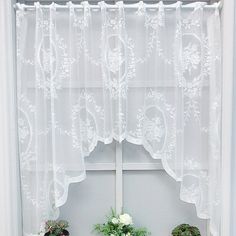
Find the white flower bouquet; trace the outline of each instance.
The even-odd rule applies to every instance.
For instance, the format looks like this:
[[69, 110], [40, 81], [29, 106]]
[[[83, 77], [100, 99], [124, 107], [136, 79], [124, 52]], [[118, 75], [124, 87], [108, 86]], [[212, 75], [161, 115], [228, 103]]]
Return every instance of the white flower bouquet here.
[[104, 236], [147, 236], [151, 234], [144, 228], [135, 228], [133, 224], [132, 218], [129, 214], [125, 213], [123, 214], [117, 215], [113, 209], [112, 209], [111, 213], [112, 214], [107, 217], [108, 218], [106, 223], [100, 224], [96, 224], [94, 227], [94, 231]]

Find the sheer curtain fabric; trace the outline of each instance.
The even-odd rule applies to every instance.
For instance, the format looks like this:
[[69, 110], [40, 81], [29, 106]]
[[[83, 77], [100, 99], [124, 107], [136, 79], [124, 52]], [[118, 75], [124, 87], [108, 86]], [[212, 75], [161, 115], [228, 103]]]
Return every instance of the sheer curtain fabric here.
[[168, 174], [181, 183], [180, 199], [195, 204], [198, 216], [205, 219], [211, 218], [211, 231], [214, 236], [219, 235], [220, 215], [220, 161], [221, 89], [221, 65], [220, 20], [218, 6], [206, 8], [204, 3], [193, 4], [187, 8], [179, 2], [170, 7], [162, 4], [147, 5], [141, 2], [128, 7], [121, 2], [112, 7], [101, 1], [95, 8], [84, 1], [79, 7], [70, 3], [63, 9], [54, 4], [46, 7], [36, 3], [33, 10], [26, 10], [23, 5], [18, 5], [17, 16], [17, 59], [18, 119], [24, 227], [25, 235], [36, 234], [45, 220], [58, 217], [58, 208], [66, 202], [69, 183], [83, 181], [86, 176], [84, 160], [93, 150], [99, 141], [108, 144], [114, 139], [120, 142], [125, 139], [133, 144], [142, 145], [150, 154], [152, 158], [161, 159], [164, 167]]

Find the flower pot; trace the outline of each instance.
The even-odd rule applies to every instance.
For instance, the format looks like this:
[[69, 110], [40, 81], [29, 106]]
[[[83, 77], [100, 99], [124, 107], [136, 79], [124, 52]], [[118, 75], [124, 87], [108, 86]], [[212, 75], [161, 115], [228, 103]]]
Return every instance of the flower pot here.
[[69, 236], [69, 232], [67, 230], [63, 230], [63, 233], [59, 236]]

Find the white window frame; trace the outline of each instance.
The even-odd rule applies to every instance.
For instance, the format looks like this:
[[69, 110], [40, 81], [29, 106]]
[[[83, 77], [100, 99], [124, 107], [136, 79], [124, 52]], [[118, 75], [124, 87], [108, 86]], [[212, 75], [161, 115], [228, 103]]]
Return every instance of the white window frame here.
[[234, 0], [222, 0], [222, 10], [221, 14], [222, 20], [222, 33], [223, 53], [222, 51], [223, 59], [223, 69], [222, 74], [223, 78], [222, 93], [223, 93], [222, 100], [222, 206], [221, 229], [221, 236], [230, 236], [230, 221], [231, 183], [231, 166], [232, 144], [231, 146], [232, 138], [232, 112], [233, 84], [233, 75], [234, 43]]

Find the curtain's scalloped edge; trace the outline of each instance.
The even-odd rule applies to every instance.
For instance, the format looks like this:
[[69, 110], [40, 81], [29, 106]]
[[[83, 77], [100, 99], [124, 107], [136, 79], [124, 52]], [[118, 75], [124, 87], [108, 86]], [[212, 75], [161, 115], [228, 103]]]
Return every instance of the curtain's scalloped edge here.
[[[148, 148], [148, 147], [144, 145], [142, 141], [138, 141], [130, 136], [127, 136], [123, 135], [118, 138], [116, 136], [112, 136], [115, 138], [110, 137], [106, 139], [97, 138], [97, 140], [92, 147], [89, 153], [86, 153], [85, 158], [94, 150], [98, 143], [98, 141], [102, 142], [105, 144], [109, 144], [113, 142], [113, 140], [115, 140], [119, 142], [121, 142], [125, 140], [129, 142], [130, 143], [137, 145], [142, 145], [146, 151], [150, 154], [153, 159], [160, 159], [155, 157], [154, 153]], [[55, 205], [56, 209], [62, 206], [66, 203], [68, 197], [69, 185], [73, 183], [76, 183], [81, 182], [86, 179], [86, 168], [83, 173], [79, 176], [75, 177], [70, 177], [66, 176], [65, 191], [63, 195], [60, 199]], [[161, 161], [164, 169], [168, 175], [178, 182], [181, 182], [181, 178], [177, 178], [175, 173], [172, 171], [167, 162], [165, 158], [160, 158]], [[196, 211], [197, 217], [201, 219], [207, 220], [210, 218], [206, 215], [202, 214], [198, 211], [197, 203], [193, 201], [191, 201], [182, 196], [181, 191], [180, 189], [179, 197], [180, 195], [180, 200], [187, 203], [194, 204]], [[218, 235], [216, 230], [213, 228], [211, 224], [210, 225], [210, 232], [211, 232], [213, 236]]]
[[69, 177], [66, 175], [65, 191], [63, 195], [60, 199], [55, 205], [56, 208], [58, 208], [65, 204], [67, 200], [68, 196], [69, 185], [73, 183], [77, 183], [81, 182], [86, 179], [86, 169], [80, 176], [74, 177]]
[[198, 210], [197, 203], [193, 201], [191, 201], [182, 196], [181, 191], [180, 192], [180, 200], [187, 203], [192, 204], [194, 204], [196, 210], [196, 214], [199, 219], [208, 220], [210, 220], [209, 225], [209, 230], [212, 236], [219, 236], [218, 230], [216, 230], [214, 226], [212, 224], [209, 216], [204, 214], [201, 214]]

